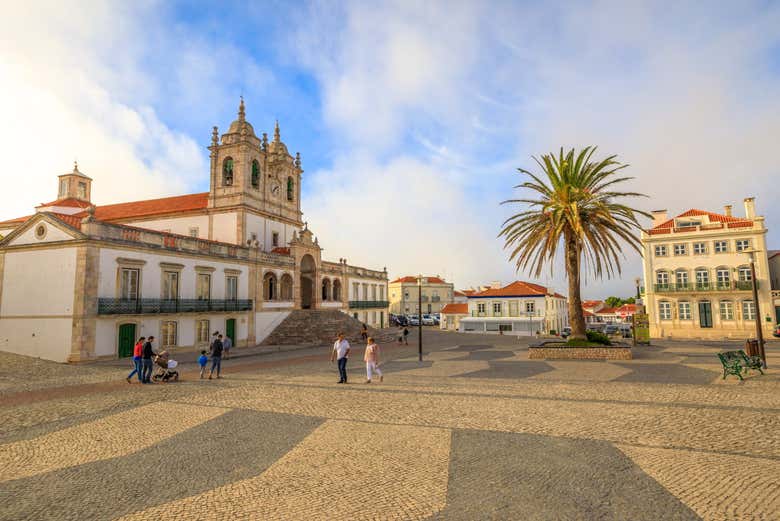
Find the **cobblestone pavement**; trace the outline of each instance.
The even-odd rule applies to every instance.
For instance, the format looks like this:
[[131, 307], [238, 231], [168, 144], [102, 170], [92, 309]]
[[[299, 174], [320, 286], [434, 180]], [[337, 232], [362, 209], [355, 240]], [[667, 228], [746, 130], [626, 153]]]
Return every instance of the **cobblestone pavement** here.
[[185, 360], [181, 383], [145, 386], [124, 383], [124, 362], [68, 367], [0, 353], [0, 363], [8, 362], [0, 376], [0, 520], [150, 519], [303, 519], [523, 519], [706, 520], [780, 519], [780, 371], [780, 345], [769, 344], [768, 374], [724, 379], [715, 352], [734, 348], [734, 344], [668, 342], [635, 350], [635, 360], [615, 362], [529, 361], [526, 341], [506, 337], [425, 332], [425, 362], [417, 362], [416, 346], [383, 346], [385, 382], [366, 384], [360, 349], [350, 358], [350, 384], [338, 385], [335, 367], [327, 362], [327, 347], [261, 355], [250, 352], [224, 364], [225, 379], [200, 381]]

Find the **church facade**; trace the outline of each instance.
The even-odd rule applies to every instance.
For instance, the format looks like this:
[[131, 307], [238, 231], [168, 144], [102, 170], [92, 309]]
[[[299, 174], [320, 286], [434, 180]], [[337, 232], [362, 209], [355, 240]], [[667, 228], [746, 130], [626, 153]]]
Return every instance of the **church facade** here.
[[331, 309], [343, 311], [375, 328], [387, 326], [387, 271], [349, 265], [346, 259], [324, 260], [319, 242], [303, 220], [300, 204], [302, 172], [300, 154], [292, 156], [281, 139], [278, 122], [272, 140], [264, 133], [259, 138], [246, 118], [243, 99], [236, 119], [222, 136], [214, 126], [210, 147], [210, 188], [208, 192], [126, 203], [96, 206], [91, 203], [92, 180], [77, 168], [58, 177], [58, 199], [38, 206], [32, 215], [0, 223], [0, 349], [62, 362], [74, 362], [131, 355], [135, 338], [154, 335], [160, 347], [206, 347], [214, 330], [231, 336], [236, 346], [258, 345], [294, 309]]

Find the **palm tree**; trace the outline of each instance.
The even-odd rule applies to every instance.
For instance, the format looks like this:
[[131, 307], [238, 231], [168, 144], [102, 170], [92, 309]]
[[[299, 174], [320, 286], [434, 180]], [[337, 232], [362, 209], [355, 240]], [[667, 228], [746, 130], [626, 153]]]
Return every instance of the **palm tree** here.
[[585, 324], [580, 295], [580, 282], [582, 263], [590, 267], [596, 278], [621, 273], [622, 242], [641, 253], [638, 216], [650, 217], [649, 213], [615, 202], [618, 198], [645, 196], [639, 193], [614, 191], [615, 186], [633, 178], [618, 173], [628, 165], [618, 163], [615, 154], [597, 162], [591, 159], [597, 147], [587, 147], [576, 154], [573, 148], [564, 155], [563, 147], [557, 157], [552, 153], [534, 159], [542, 170], [543, 174], [538, 175], [521, 168], [517, 170], [531, 179], [515, 187], [531, 190], [538, 199], [512, 199], [501, 203], [519, 203], [528, 205], [527, 209], [510, 217], [504, 222], [500, 235], [505, 238], [505, 249], [511, 250], [510, 260], [515, 261], [517, 271], [528, 269], [536, 278], [540, 275], [545, 264], [553, 261], [561, 244], [563, 245], [569, 294], [568, 304], [572, 339], [585, 339]]

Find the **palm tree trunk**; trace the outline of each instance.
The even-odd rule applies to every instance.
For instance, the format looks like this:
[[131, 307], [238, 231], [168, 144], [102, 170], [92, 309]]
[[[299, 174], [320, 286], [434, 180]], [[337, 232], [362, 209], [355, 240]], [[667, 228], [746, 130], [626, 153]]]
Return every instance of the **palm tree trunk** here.
[[571, 232], [565, 233], [566, 267], [568, 282], [568, 307], [571, 332], [570, 339], [581, 340], [585, 340], [587, 337], [585, 333], [586, 329], [583, 310], [581, 302], [580, 287], [580, 268], [581, 254], [579, 246], [576, 239]]

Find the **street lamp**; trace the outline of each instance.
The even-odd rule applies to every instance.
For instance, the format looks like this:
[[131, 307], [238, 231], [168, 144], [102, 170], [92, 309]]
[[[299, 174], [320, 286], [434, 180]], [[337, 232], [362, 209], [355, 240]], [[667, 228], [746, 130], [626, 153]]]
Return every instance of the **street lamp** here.
[[762, 360], [764, 368], [767, 368], [763, 336], [760, 310], [758, 298], [758, 292], [755, 267], [755, 256], [756, 250], [750, 248], [742, 251], [749, 256], [749, 258], [751, 273], [752, 291], [754, 307], [756, 330], [756, 337], [758, 342], [759, 354]]
[[422, 362], [422, 285], [423, 279], [421, 273], [418, 277], [418, 351], [419, 361]]
[[635, 302], [637, 306], [637, 309], [639, 309], [639, 305], [641, 300], [640, 290], [640, 286], [642, 279], [639, 277], [635, 277], [634, 282], [635, 282], [636, 292], [636, 300]]

